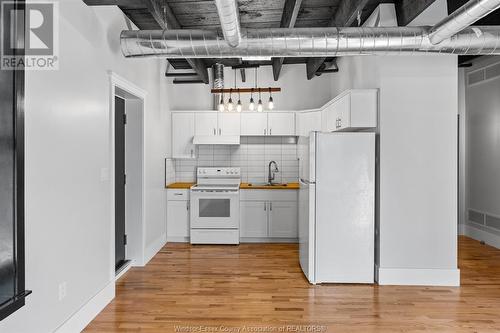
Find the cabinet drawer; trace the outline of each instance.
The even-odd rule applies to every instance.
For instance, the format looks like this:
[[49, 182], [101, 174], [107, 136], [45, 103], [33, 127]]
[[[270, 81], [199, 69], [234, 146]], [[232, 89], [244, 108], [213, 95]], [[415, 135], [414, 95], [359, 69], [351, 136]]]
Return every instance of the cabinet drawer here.
[[176, 201], [185, 201], [189, 200], [189, 190], [187, 189], [168, 189], [167, 192], [167, 200]]

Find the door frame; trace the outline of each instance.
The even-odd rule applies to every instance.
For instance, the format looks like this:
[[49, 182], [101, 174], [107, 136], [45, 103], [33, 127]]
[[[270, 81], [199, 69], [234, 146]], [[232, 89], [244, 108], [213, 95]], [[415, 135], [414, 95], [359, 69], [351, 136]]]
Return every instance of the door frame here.
[[147, 92], [131, 82], [112, 71], [108, 71], [109, 83], [109, 149], [110, 153], [109, 168], [111, 215], [110, 223], [111, 227], [110, 240], [110, 279], [115, 280], [115, 213], [115, 126], [114, 122], [115, 116], [115, 99], [117, 88], [122, 90], [134, 96], [134, 98], [142, 101], [142, 110], [141, 114], [142, 120], [142, 160], [141, 189], [142, 193], [141, 198], [141, 235], [129, 235], [128, 238], [135, 237], [140, 238], [141, 250], [140, 258], [132, 259], [131, 266], [143, 266], [145, 261], [144, 259], [145, 247], [145, 155], [145, 116]]

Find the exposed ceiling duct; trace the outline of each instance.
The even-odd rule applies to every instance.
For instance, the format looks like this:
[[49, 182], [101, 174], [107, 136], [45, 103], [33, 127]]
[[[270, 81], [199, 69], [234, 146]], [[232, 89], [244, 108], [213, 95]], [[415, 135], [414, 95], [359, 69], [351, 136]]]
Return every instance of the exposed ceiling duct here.
[[429, 37], [432, 44], [437, 44], [451, 37], [479, 20], [500, 7], [500, 0], [471, 0], [447, 17], [432, 27], [429, 33]]
[[469, 27], [436, 45], [430, 42], [428, 27], [381, 27], [375, 28], [347, 27], [343, 28], [243, 29], [240, 45], [233, 47], [229, 46], [217, 31], [193, 30], [123, 31], [121, 35], [121, 46], [123, 54], [127, 57], [146, 57], [153, 56], [175, 58], [230, 58], [253, 57], [323, 57], [357, 55], [371, 55], [430, 53], [445, 53], [461, 55], [481, 55], [500, 54], [500, 26]]
[[240, 26], [238, 5], [236, 0], [215, 0], [216, 5], [221, 26], [224, 37], [226, 41], [231, 47], [235, 47], [239, 45], [241, 41], [241, 30]]
[[[224, 89], [224, 65], [219, 63], [217, 63], [212, 66], [213, 85], [213, 89]], [[214, 94], [213, 97], [213, 110], [217, 110], [221, 98], [221, 94]]]

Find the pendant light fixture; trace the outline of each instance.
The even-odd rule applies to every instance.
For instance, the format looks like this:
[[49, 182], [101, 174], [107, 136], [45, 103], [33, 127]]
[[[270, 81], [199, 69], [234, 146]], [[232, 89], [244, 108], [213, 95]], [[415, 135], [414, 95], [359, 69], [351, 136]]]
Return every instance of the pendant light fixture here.
[[250, 101], [249, 108], [250, 111], [254, 111], [255, 107], [255, 105], [253, 97], [253, 93], [254, 89], [252, 87], [251, 92], [251, 97]]
[[257, 109], [258, 112], [262, 112], [263, 110], [263, 106], [261, 98], [261, 91], [259, 88], [259, 99]]
[[218, 109], [220, 112], [224, 112], [225, 107], [224, 106], [224, 96], [222, 92], [221, 96], [220, 103], [219, 101]]
[[238, 100], [236, 108], [237, 112], [241, 112], [242, 110], [242, 105], [240, 95], [240, 91], [238, 88]]
[[227, 108], [230, 113], [233, 109], [233, 105], [234, 107], [232, 99], [232, 87], [230, 90], [230, 96], [227, 107]]
[[269, 110], [273, 110], [274, 108], [274, 102], [273, 100], [271, 88], [269, 88], [269, 95], [270, 95], [268, 104], [268, 108]]

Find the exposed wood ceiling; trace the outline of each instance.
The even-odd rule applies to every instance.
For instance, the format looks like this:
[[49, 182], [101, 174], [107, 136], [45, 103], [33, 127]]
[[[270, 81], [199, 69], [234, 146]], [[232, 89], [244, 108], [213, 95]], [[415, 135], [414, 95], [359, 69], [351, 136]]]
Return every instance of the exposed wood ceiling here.
[[[364, 21], [380, 3], [395, 3], [398, 16], [398, 23], [402, 26], [406, 25], [436, 0], [238, 0], [241, 25], [245, 28], [313, 27], [342, 26], [356, 26]], [[139, 28], [144, 30], [169, 29], [220, 29], [220, 24], [214, 0], [83, 0], [88, 6], [109, 5], [117, 5], [130, 19]], [[271, 61], [249, 62], [243, 62], [239, 59], [196, 59], [168, 59], [174, 69], [193, 69], [197, 74], [201, 82], [208, 83], [208, 74], [206, 68], [211, 66], [216, 61], [222, 62], [227, 66], [241, 66], [272, 65], [274, 77], [278, 80], [282, 65], [301, 63], [307, 64], [307, 77], [311, 78], [324, 72], [334, 72], [327, 67], [333, 63], [333, 58], [275, 58]], [[500, 10], [477, 23], [485, 25], [500, 25]], [[448, 5], [451, 12], [464, 4], [468, 0], [448, 0]]]

